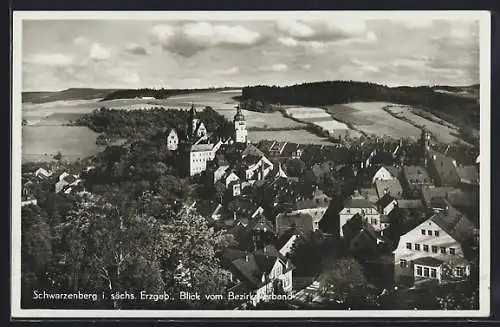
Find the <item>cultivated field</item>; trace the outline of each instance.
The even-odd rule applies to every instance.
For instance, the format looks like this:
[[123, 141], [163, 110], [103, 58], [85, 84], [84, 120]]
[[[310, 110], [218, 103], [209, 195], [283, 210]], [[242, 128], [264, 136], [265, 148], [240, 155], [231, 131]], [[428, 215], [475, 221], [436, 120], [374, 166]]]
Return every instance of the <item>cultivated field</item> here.
[[101, 148], [96, 145], [96, 139], [98, 134], [86, 127], [72, 126], [24, 126], [22, 130], [22, 162], [33, 161], [49, 161], [54, 159], [52, 157], [60, 151], [63, 155], [63, 159], [74, 160], [92, 155], [98, 152]]
[[296, 119], [302, 121], [306, 123], [312, 124], [318, 127], [329, 135], [339, 137], [337, 136], [346, 137], [346, 136], [353, 137], [359, 137], [361, 134], [357, 131], [351, 129], [345, 124], [337, 120], [333, 119], [332, 115], [325, 111], [326, 110], [321, 108], [305, 107], [292, 107], [284, 109], [287, 115]]
[[458, 132], [458, 128], [454, 127], [452, 124], [446, 123], [446, 125], [440, 124], [424, 118], [412, 112], [412, 108], [408, 106], [398, 105], [390, 105], [385, 108], [393, 114], [402, 119], [406, 120], [417, 126], [425, 126], [426, 130], [427, 128], [437, 140], [444, 143], [451, 143], [460, 139], [456, 136]]
[[348, 124], [352, 124], [356, 128], [368, 134], [379, 136], [388, 136], [396, 138], [407, 137], [417, 139], [420, 137], [421, 130], [409, 123], [394, 117], [383, 109], [386, 105], [393, 105], [385, 102], [359, 102], [355, 103], [328, 106], [327, 110], [333, 117]]

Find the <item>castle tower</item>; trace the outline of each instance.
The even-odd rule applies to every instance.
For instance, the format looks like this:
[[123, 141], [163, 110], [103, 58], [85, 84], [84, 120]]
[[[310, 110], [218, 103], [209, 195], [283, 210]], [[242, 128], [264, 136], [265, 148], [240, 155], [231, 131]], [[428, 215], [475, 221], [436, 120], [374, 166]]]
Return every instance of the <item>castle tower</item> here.
[[234, 132], [233, 138], [235, 143], [247, 143], [248, 141], [248, 133], [246, 127], [246, 123], [245, 118], [242, 113], [241, 110], [240, 106], [237, 106], [237, 110], [236, 115], [235, 115], [233, 120]]

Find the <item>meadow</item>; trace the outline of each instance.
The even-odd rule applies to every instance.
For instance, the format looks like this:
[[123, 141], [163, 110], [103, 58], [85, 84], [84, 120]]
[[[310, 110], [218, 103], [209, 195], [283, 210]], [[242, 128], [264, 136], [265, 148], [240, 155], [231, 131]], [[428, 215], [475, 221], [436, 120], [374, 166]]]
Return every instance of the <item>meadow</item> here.
[[327, 111], [334, 117], [347, 124], [351, 124], [356, 128], [368, 134], [382, 137], [387, 136], [397, 138], [406, 137], [414, 139], [418, 139], [421, 133], [420, 129], [405, 121], [394, 117], [383, 108], [393, 104], [385, 102], [356, 102], [352, 103], [328, 106]]
[[458, 130], [459, 129], [448, 123], [444, 124], [440, 124], [422, 117], [412, 112], [412, 108], [407, 106], [395, 105], [390, 105], [385, 108], [394, 115], [410, 122], [416, 126], [422, 126], [429, 130], [432, 134], [439, 142], [446, 143], [451, 143], [460, 139], [456, 135], [458, 135]]

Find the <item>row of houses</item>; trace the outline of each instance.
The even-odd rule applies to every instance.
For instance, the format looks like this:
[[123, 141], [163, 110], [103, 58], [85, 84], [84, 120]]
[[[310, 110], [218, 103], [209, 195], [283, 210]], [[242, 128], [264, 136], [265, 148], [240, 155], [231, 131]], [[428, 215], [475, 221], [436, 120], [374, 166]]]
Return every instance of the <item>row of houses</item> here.
[[[477, 243], [478, 227], [458, 208], [471, 207], [478, 207], [479, 167], [471, 165], [467, 166], [459, 165], [454, 159], [435, 152], [426, 146], [423, 154], [425, 158], [422, 166], [386, 166], [370, 167], [369, 173], [362, 176], [372, 185], [358, 190], [344, 201], [344, 206], [339, 213], [339, 235], [344, 239], [351, 250], [366, 253], [395, 241], [391, 248], [394, 262], [394, 279], [396, 283], [414, 284], [431, 280], [440, 282], [464, 278], [470, 274], [470, 251]], [[388, 238], [387, 232], [401, 209], [420, 211], [425, 218], [407, 223], [397, 235], [392, 235]]]

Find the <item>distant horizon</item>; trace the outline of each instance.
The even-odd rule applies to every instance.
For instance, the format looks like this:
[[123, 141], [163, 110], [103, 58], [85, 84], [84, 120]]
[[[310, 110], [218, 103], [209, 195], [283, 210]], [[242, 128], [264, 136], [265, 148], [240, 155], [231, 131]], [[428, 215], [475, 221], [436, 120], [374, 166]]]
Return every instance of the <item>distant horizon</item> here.
[[131, 88], [123, 87], [88, 87], [82, 86], [70, 87], [54, 90], [22, 90], [21, 93], [50, 93], [61, 92], [73, 89], [111, 90], [127, 90], [150, 89], [157, 89], [176, 90], [174, 89], [191, 90], [216, 89], [228, 88], [235, 89], [242, 89], [246, 87], [266, 86], [271, 87], [285, 87], [303, 84], [329, 82], [346, 82], [367, 83], [374, 84], [391, 88], [404, 87], [431, 87], [429, 88], [438, 87], [469, 87], [480, 86], [480, 83], [464, 84], [428, 84], [410, 85], [408, 84], [392, 85], [368, 81], [354, 80], [314, 80], [312, 81], [306, 81], [289, 84], [258, 84], [238, 86], [222, 86], [192, 87], [188, 88], [176, 87], [148, 86], [130, 87]]

